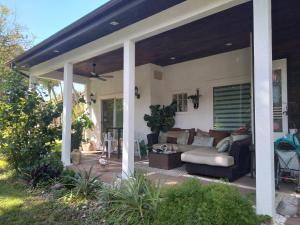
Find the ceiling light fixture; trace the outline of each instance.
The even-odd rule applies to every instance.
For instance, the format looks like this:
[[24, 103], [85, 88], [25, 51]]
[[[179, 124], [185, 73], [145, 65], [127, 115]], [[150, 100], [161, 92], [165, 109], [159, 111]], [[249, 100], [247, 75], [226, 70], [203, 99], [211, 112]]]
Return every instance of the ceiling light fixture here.
[[119, 25], [119, 22], [115, 21], [111, 21], [110, 24], [110, 25], [115, 26]]
[[229, 47], [230, 46], [232, 46], [232, 43], [230, 42], [226, 43], [225, 45]]
[[177, 58], [175, 57], [170, 57], [171, 60], [175, 60]]
[[60, 51], [56, 49], [52, 52], [57, 53], [61, 52]]

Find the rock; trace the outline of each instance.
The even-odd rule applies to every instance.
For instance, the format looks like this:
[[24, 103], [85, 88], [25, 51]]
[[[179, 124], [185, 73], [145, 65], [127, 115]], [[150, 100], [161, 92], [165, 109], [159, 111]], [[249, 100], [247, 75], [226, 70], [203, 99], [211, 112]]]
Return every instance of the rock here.
[[286, 217], [297, 217], [298, 205], [298, 199], [292, 196], [287, 196], [283, 198], [279, 203], [276, 210], [278, 214], [279, 214]]
[[59, 190], [65, 187], [64, 186], [64, 185], [60, 183], [57, 183], [51, 186], [52, 191], [53, 190]]

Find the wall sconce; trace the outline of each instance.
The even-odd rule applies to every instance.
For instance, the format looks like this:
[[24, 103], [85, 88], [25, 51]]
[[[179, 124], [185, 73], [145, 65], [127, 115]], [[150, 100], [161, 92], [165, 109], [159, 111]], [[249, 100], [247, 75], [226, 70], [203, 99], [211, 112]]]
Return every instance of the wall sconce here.
[[140, 99], [140, 95], [139, 90], [137, 86], [135, 86], [135, 95], [137, 99]]
[[199, 89], [196, 89], [196, 93], [197, 94], [188, 96], [188, 99], [191, 99], [194, 106], [194, 109], [198, 109], [199, 107], [199, 99], [201, 95], [199, 93]]
[[96, 103], [96, 98], [95, 94], [91, 93], [90, 96], [91, 103], [95, 103], [94, 104]]

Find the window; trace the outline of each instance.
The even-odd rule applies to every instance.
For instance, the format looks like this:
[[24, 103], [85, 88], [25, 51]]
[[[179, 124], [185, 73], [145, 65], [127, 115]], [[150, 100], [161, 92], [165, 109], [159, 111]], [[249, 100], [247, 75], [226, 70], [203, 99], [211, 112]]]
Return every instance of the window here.
[[188, 99], [187, 93], [177, 93], [179, 94], [174, 94], [173, 97], [173, 101], [176, 101], [177, 103], [177, 112], [187, 112], [187, 97]]
[[214, 129], [219, 130], [226, 130], [230, 131], [235, 130], [246, 125], [251, 127], [251, 96], [250, 92], [251, 88], [250, 84], [241, 84], [239, 85], [234, 85], [219, 87], [215, 87], [213, 90], [213, 117]]

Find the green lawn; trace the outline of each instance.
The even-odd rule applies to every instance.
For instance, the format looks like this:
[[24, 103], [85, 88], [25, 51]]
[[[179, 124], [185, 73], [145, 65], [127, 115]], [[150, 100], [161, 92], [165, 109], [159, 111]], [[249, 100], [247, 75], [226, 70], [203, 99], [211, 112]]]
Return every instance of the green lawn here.
[[[41, 190], [31, 190], [28, 186], [13, 178], [11, 173], [7, 171], [5, 161], [0, 159], [0, 225], [45, 225], [54, 225], [66, 225], [93, 224], [92, 219], [97, 225], [97, 218], [94, 218], [91, 213], [83, 211], [80, 204], [69, 203], [63, 199], [54, 199], [43, 197], [47, 194], [43, 194]], [[86, 214], [86, 216], [82, 215]]]

